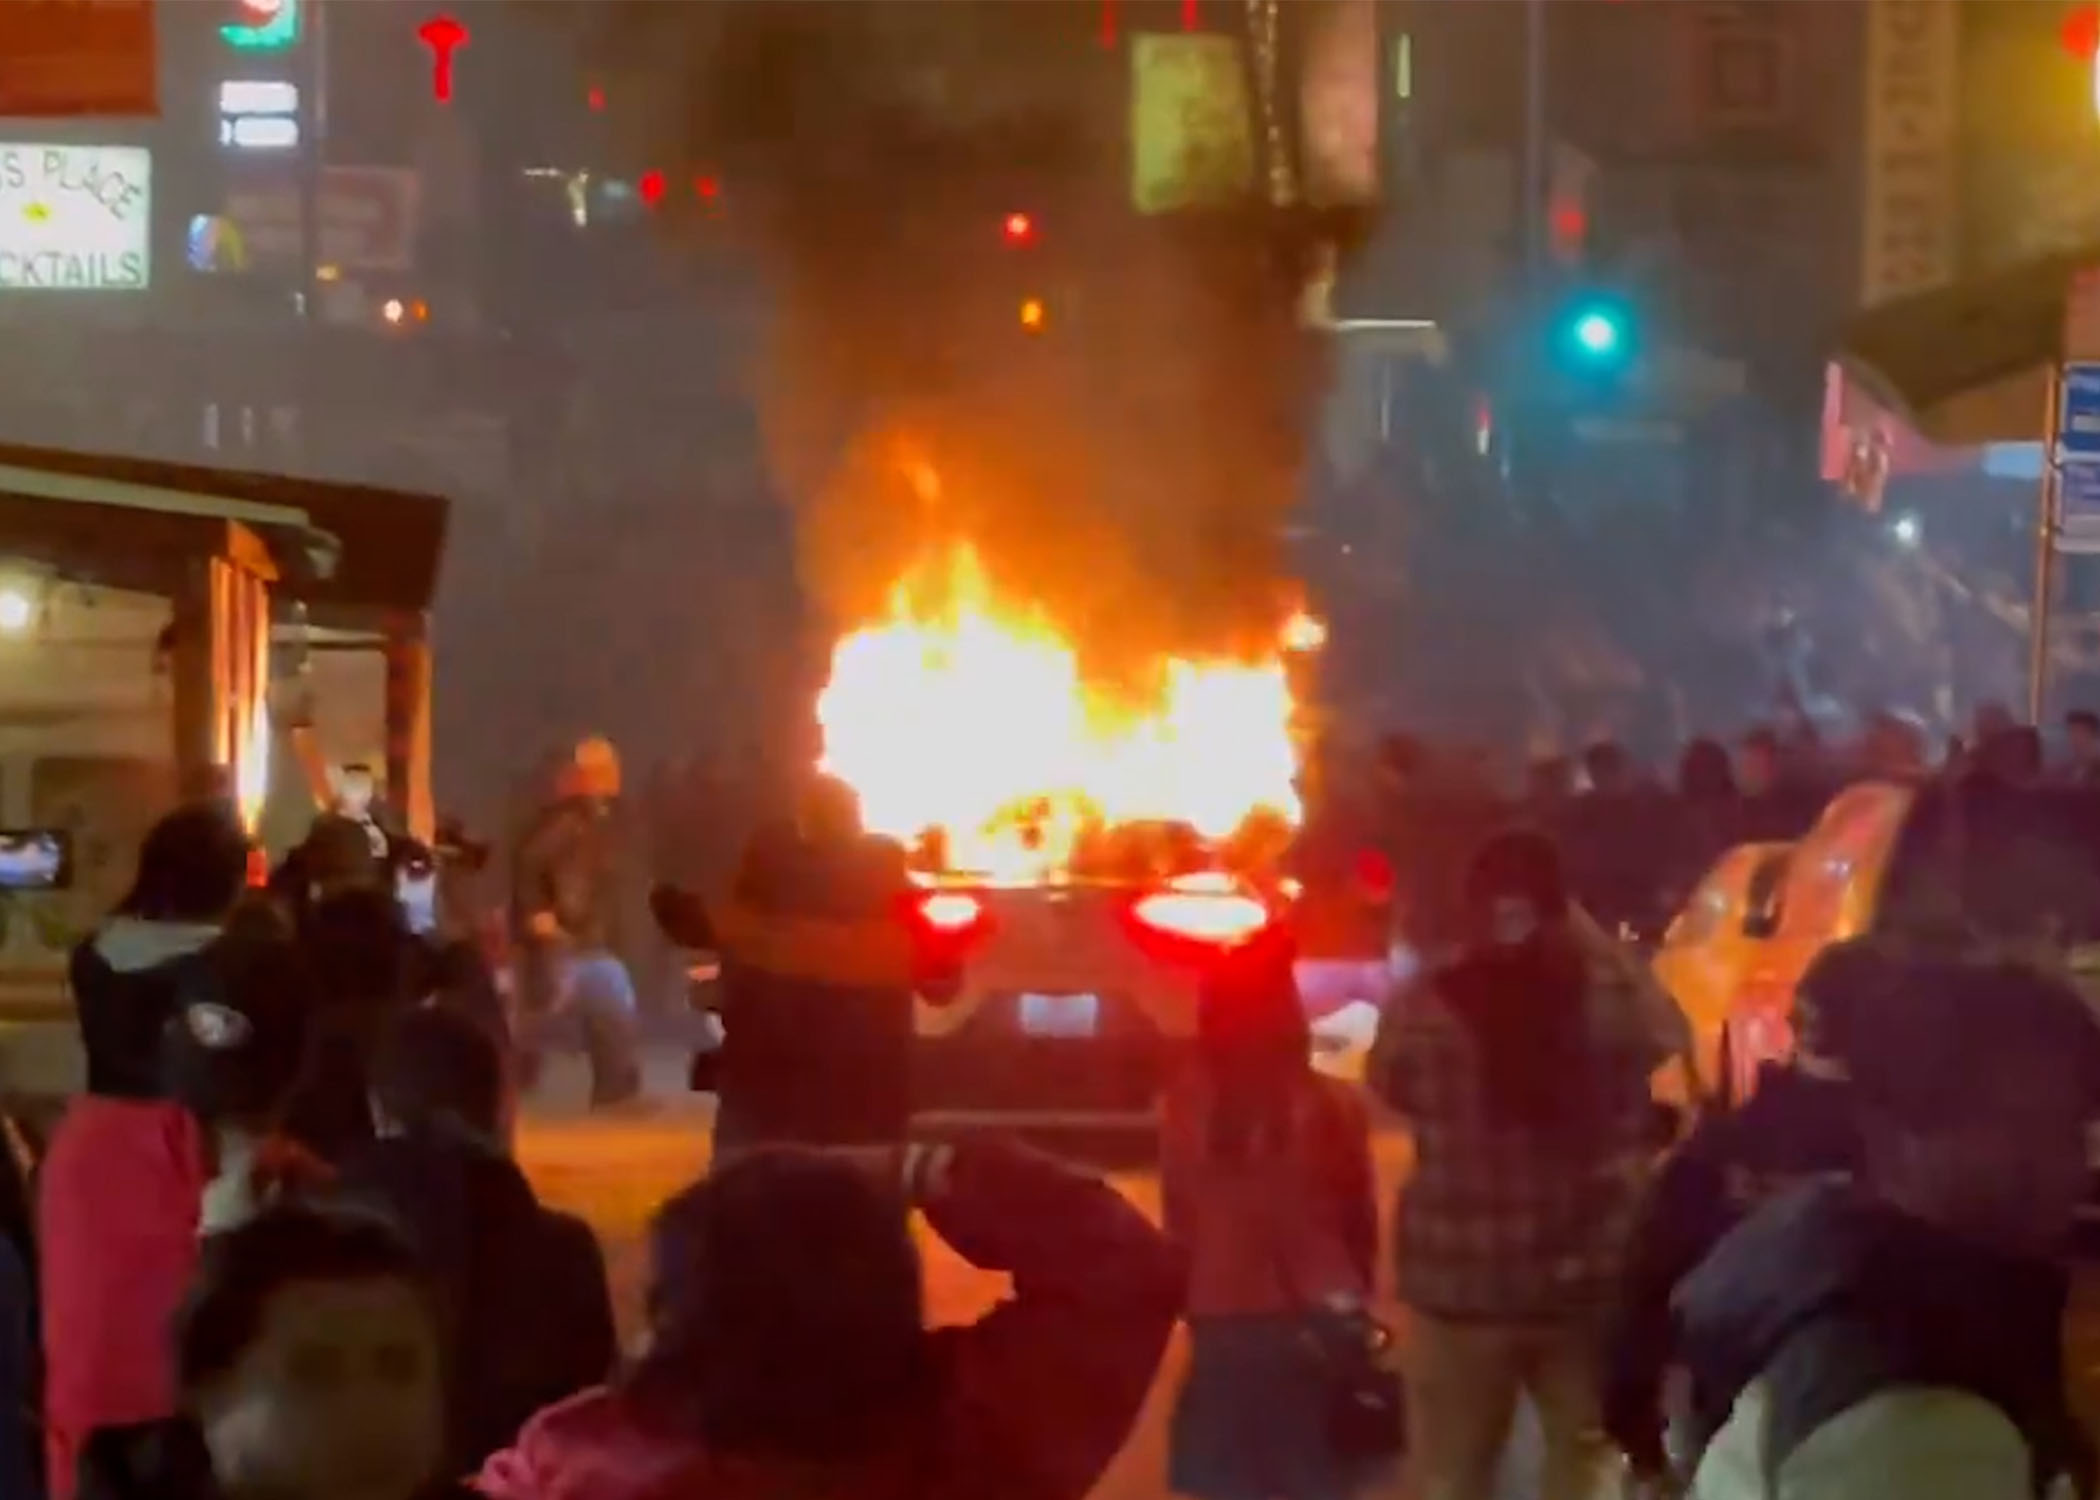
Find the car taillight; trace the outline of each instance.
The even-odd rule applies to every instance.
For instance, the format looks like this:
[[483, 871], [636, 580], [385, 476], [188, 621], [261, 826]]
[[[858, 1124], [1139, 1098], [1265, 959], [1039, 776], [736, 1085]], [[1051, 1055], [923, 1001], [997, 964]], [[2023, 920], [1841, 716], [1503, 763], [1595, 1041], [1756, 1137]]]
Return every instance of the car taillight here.
[[983, 922], [986, 914], [983, 902], [969, 892], [953, 891], [928, 891], [918, 898], [917, 915], [926, 928], [935, 935], [953, 937], [967, 934]]
[[1391, 861], [1379, 850], [1368, 848], [1359, 853], [1355, 862], [1355, 878], [1359, 892], [1368, 899], [1379, 901], [1388, 899], [1393, 895], [1396, 884], [1396, 875]]
[[1131, 917], [1145, 931], [1161, 937], [1212, 947], [1233, 947], [1248, 941], [1269, 927], [1275, 917], [1268, 905], [1225, 881], [1198, 876], [1179, 879], [1164, 889], [1138, 898], [1131, 906]]

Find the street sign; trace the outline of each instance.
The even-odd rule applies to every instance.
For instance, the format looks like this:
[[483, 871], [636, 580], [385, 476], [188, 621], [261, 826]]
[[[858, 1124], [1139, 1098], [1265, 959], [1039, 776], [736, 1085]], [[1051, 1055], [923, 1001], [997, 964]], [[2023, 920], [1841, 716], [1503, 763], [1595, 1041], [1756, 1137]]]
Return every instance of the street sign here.
[[41, 117], [116, 116], [154, 116], [158, 114], [154, 8], [150, 0], [0, 0], [0, 116]]
[[[341, 273], [408, 270], [414, 266], [418, 227], [419, 177], [412, 169], [331, 165], [325, 169], [320, 204], [321, 263]], [[296, 266], [303, 258], [301, 203], [296, 184], [287, 174], [273, 176], [229, 191], [224, 215], [236, 228], [246, 247], [248, 266]]]
[[2066, 553], [2100, 553], [2100, 460], [2072, 460], [2061, 465], [2058, 476], [2059, 512], [2058, 551]]
[[2083, 459], [2100, 461], [2100, 362], [2078, 362], [2065, 365], [2062, 373], [2058, 437], [2058, 456], [2065, 461]]

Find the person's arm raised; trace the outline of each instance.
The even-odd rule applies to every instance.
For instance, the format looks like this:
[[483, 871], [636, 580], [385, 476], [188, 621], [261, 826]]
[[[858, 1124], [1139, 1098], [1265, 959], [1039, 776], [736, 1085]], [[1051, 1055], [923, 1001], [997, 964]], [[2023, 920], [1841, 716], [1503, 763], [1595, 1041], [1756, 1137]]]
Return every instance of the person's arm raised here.
[[912, 1149], [905, 1157], [906, 1192], [945, 1240], [972, 1265], [1010, 1275], [1014, 1294], [968, 1328], [946, 1331], [948, 1446], [954, 1458], [1012, 1500], [1082, 1500], [1124, 1442], [1146, 1398], [1184, 1298], [1183, 1258], [1156, 1226], [1110, 1186], [1021, 1147], [987, 1143]]

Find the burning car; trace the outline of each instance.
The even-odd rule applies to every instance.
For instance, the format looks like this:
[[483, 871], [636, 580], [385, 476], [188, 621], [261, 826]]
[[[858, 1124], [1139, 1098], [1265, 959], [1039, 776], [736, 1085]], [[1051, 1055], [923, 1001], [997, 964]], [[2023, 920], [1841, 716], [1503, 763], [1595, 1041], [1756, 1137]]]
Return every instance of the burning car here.
[[916, 1125], [932, 1134], [988, 1127], [1047, 1134], [1151, 1131], [1163, 1072], [1195, 1033], [1197, 990], [1204, 965], [1288, 918], [1297, 890], [1285, 870], [1299, 816], [1293, 687], [1284, 639], [1263, 656], [1160, 660], [1149, 697], [1120, 696], [1088, 682], [1070, 643], [1041, 615], [1000, 600], [972, 549], [959, 545], [941, 550], [894, 590], [886, 617], [840, 639], [816, 710], [824, 734], [824, 768], [858, 793], [866, 825], [909, 849], [923, 934], [948, 941], [960, 957], [960, 992], [917, 1002], [913, 1085]]

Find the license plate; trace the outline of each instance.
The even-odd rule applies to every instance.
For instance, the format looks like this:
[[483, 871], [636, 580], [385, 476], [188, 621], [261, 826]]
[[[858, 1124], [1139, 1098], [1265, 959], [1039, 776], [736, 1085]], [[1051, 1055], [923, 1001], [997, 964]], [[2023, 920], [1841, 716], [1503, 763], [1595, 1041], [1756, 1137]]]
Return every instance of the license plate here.
[[1019, 997], [1019, 1020], [1022, 1031], [1033, 1036], [1052, 1038], [1087, 1038], [1096, 1034], [1100, 1010], [1098, 996], [1091, 994], [1058, 995], [1026, 993]]

